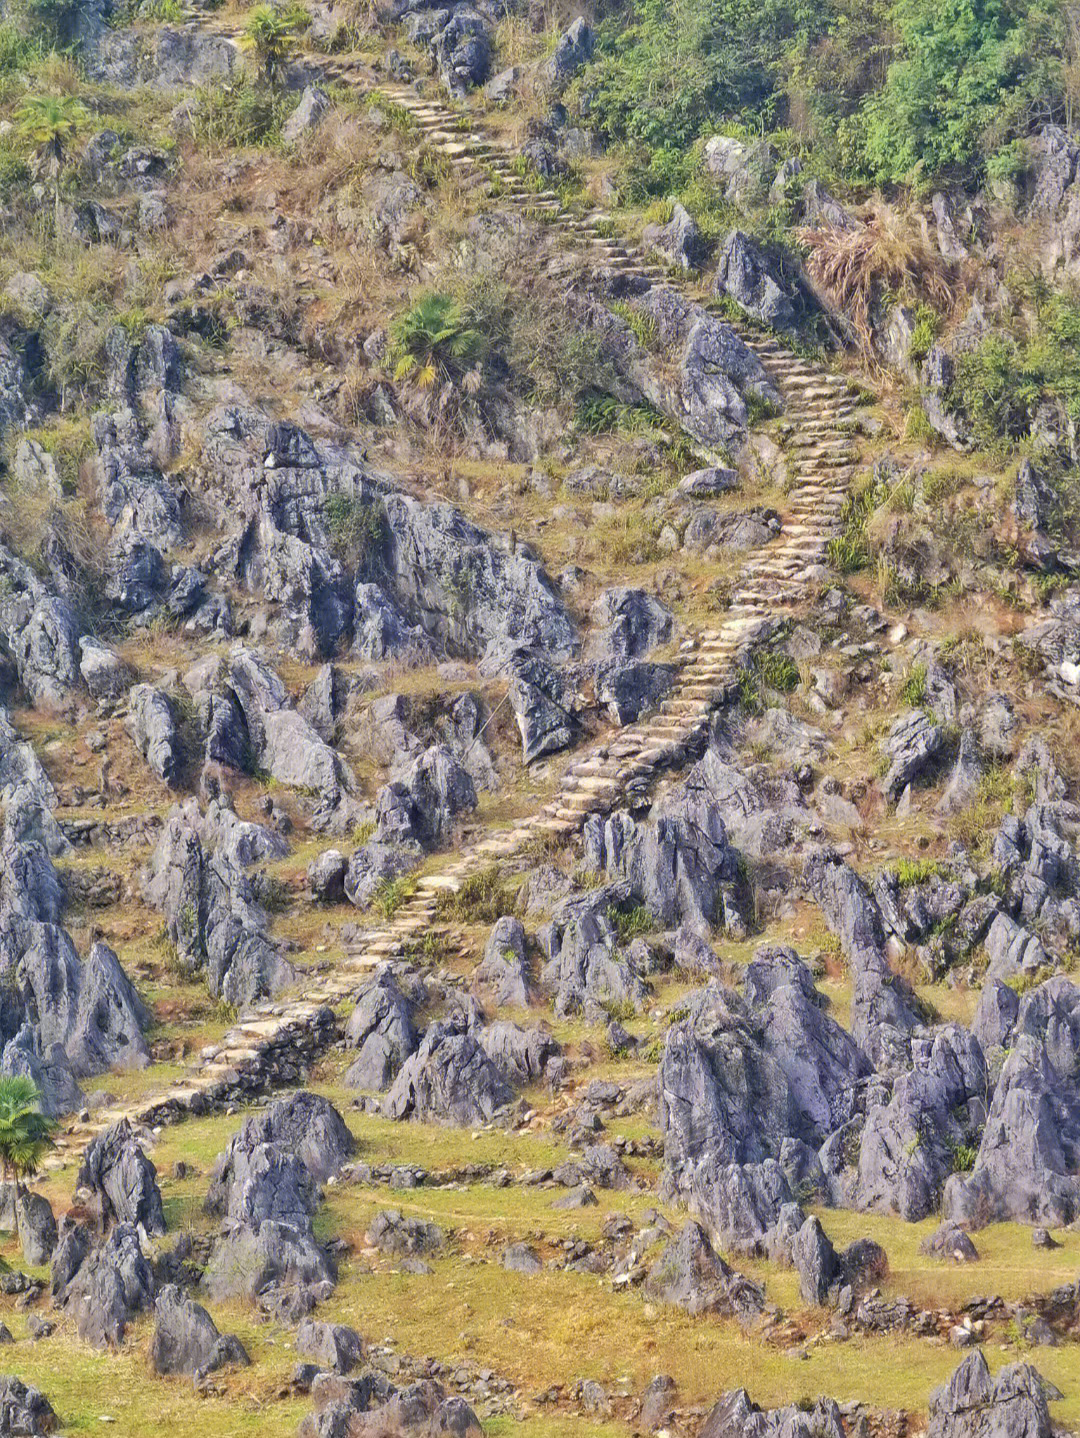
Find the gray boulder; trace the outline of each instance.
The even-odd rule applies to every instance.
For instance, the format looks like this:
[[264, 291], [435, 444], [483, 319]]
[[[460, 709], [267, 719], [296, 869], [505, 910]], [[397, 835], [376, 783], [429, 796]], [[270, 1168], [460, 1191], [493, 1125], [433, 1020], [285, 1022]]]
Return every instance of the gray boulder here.
[[346, 1028], [345, 1041], [347, 1048], [356, 1050], [356, 1056], [342, 1079], [346, 1087], [383, 1092], [388, 1089], [404, 1063], [416, 1050], [419, 1041], [413, 1022], [413, 1006], [402, 991], [389, 968], [384, 968], [361, 991]]
[[665, 1191], [686, 1195], [710, 1233], [727, 1247], [759, 1241], [776, 1220], [780, 1206], [792, 1197], [777, 1160], [786, 1137], [800, 1135], [805, 1126], [782, 1068], [755, 1040], [747, 1010], [738, 996], [714, 982], [690, 998], [687, 1017], [672, 1025], [666, 1037], [659, 1072], [659, 1124], [664, 1137]]
[[525, 932], [520, 920], [505, 915], [497, 921], [486, 943], [483, 960], [474, 972], [474, 984], [489, 996], [497, 1007], [526, 1007], [530, 1001], [528, 963]]
[[359, 1334], [353, 1329], [344, 1325], [307, 1319], [299, 1327], [296, 1343], [298, 1353], [317, 1362], [321, 1367], [340, 1374], [347, 1374], [362, 1363], [364, 1358], [364, 1346]]
[[469, 655], [481, 655], [494, 640], [532, 646], [556, 664], [570, 657], [577, 645], [573, 622], [543, 569], [525, 545], [503, 548], [448, 504], [426, 504], [399, 493], [385, 499], [388, 538], [384, 563], [388, 588], [407, 613], [415, 616], [438, 645]]
[[968, 1263], [978, 1261], [980, 1256], [974, 1243], [965, 1229], [954, 1223], [946, 1221], [940, 1225], [934, 1233], [920, 1244], [920, 1251], [938, 1258], [956, 1263]]
[[992, 1379], [982, 1349], [974, 1349], [956, 1369], [947, 1385], [932, 1392], [929, 1405], [928, 1438], [1050, 1438], [1052, 1427], [1048, 1407], [1048, 1398], [1059, 1397], [1058, 1391], [1029, 1364], [1010, 1364], [1001, 1368]]
[[588, 1006], [641, 1009], [648, 999], [648, 986], [628, 953], [624, 956], [617, 952], [618, 938], [611, 913], [627, 892], [604, 887], [582, 897], [571, 897], [557, 905], [548, 924], [540, 931], [539, 939], [548, 960], [540, 975], [541, 986], [554, 996], [556, 1013], [563, 1017]]
[[880, 782], [880, 788], [886, 799], [896, 803], [908, 784], [922, 775], [931, 760], [940, 753], [944, 743], [943, 729], [922, 710], [914, 710], [898, 719], [892, 728], [884, 746], [889, 765], [887, 772]]
[[620, 810], [606, 818], [591, 815], [583, 831], [586, 866], [605, 873], [614, 881], [624, 884], [638, 901], [644, 904], [664, 928], [687, 922], [702, 928], [722, 919], [724, 895], [731, 895], [740, 875], [739, 856], [730, 845], [725, 824], [707, 792], [696, 784], [693, 773], [686, 782], [672, 787], [650, 812], [647, 820], [639, 822]]
[[670, 220], [665, 224], [647, 225], [642, 234], [642, 244], [659, 252], [668, 263], [681, 270], [690, 271], [698, 269], [706, 259], [707, 245], [693, 219], [681, 204], [674, 200]]
[[[143, 881], [146, 900], [163, 913], [167, 935], [175, 949], [178, 962], [190, 973], [204, 973], [211, 992], [240, 1007], [271, 995], [295, 981], [297, 974], [268, 936], [266, 915], [257, 901], [254, 884], [230, 856], [228, 841], [216, 853], [208, 854], [202, 840], [203, 824], [196, 799], [171, 810]], [[207, 834], [216, 835], [223, 826], [211, 823]]]
[[645, 657], [653, 648], [671, 641], [674, 628], [673, 616], [667, 608], [644, 590], [620, 586], [604, 591], [593, 604], [589, 615], [597, 631], [590, 636], [586, 651], [589, 656], [599, 658], [636, 659]]
[[304, 137], [319, 128], [332, 109], [332, 103], [324, 91], [316, 86], [309, 85], [304, 90], [299, 103], [289, 116], [282, 127], [282, 139], [288, 144], [295, 144]]
[[78, 640], [81, 653], [79, 669], [80, 675], [92, 698], [113, 700], [118, 699], [132, 687], [132, 675], [127, 665], [116, 653], [91, 637], [84, 635]]
[[384, 1102], [384, 1113], [396, 1120], [411, 1118], [469, 1126], [486, 1123], [513, 1098], [513, 1091], [500, 1070], [487, 1055], [477, 1038], [456, 1020], [431, 1023], [416, 1053], [405, 1061]]
[[252, 1157], [265, 1146], [271, 1146], [295, 1158], [305, 1168], [314, 1184], [321, 1184], [336, 1174], [355, 1149], [355, 1141], [337, 1109], [326, 1098], [304, 1091], [299, 1091], [269, 1105], [266, 1110], [247, 1119], [215, 1164], [207, 1200], [208, 1211], [222, 1213], [229, 1211], [230, 1192], [243, 1186]]
[[461, 813], [475, 810], [478, 801], [474, 784], [468, 772], [447, 746], [436, 743], [413, 761], [398, 778], [380, 790], [376, 800], [376, 822], [375, 843], [387, 845], [412, 844], [430, 848], [439, 846], [450, 838], [455, 820]]
[[535, 1083], [544, 1076], [548, 1063], [561, 1053], [561, 1048], [545, 1028], [537, 1026], [526, 1029], [511, 1022], [494, 1022], [475, 1031], [485, 1053], [512, 1086], [519, 1087]]
[[839, 1271], [839, 1265], [834, 1248], [816, 1216], [807, 1218], [795, 1237], [791, 1251], [791, 1259], [799, 1277], [800, 1293], [805, 1303], [816, 1305], [823, 1305]]
[[845, 1438], [846, 1428], [839, 1409], [833, 1400], [820, 1398], [814, 1403], [805, 1402], [771, 1410], [762, 1410], [752, 1403], [744, 1389], [727, 1392], [710, 1411], [698, 1433], [698, 1438], [743, 1438], [752, 1434], [756, 1438], [826, 1438]]
[[86, 1148], [76, 1181], [78, 1187], [87, 1189], [96, 1196], [102, 1223], [106, 1228], [114, 1224], [140, 1228], [150, 1237], [162, 1236], [166, 1231], [160, 1191], [157, 1184], [156, 1169], [141, 1147], [128, 1120], [124, 1118], [94, 1138]]
[[347, 899], [358, 908], [365, 908], [376, 895], [381, 886], [407, 874], [416, 867], [421, 857], [419, 847], [414, 844], [402, 846], [372, 840], [355, 851], [348, 862], [344, 878], [344, 888]]
[[944, 1188], [943, 1211], [946, 1218], [974, 1227], [1005, 1219], [1053, 1227], [1067, 1225], [1080, 1216], [1080, 1101], [1074, 1074], [1063, 1076], [1054, 1067], [1043, 1044], [1028, 1034], [1017, 1035], [996, 1086], [973, 1170], [969, 1174], [955, 1173]]
[[896, 1078], [889, 1101], [868, 1106], [859, 1153], [855, 1204], [861, 1209], [899, 1214], [911, 1222], [937, 1210], [946, 1181], [953, 1170], [958, 1147], [971, 1145], [984, 1121], [988, 1079], [984, 1057], [977, 1041], [960, 1026], [946, 1026], [931, 1035], [917, 1037], [912, 1044], [912, 1069]]
[[670, 1242], [650, 1268], [644, 1282], [644, 1291], [648, 1297], [683, 1308], [692, 1316], [707, 1313], [736, 1317], [745, 1325], [759, 1316], [765, 1305], [764, 1290], [729, 1266], [714, 1250], [706, 1234], [698, 1224], [688, 1221], [675, 1239]]
[[838, 937], [852, 970], [853, 986], [851, 1034], [876, 1066], [899, 1064], [905, 1067], [910, 1034], [923, 1018], [915, 996], [899, 976], [893, 973], [887, 961], [881, 913], [862, 880], [833, 850], [821, 849], [809, 854], [804, 865], [804, 882], [812, 898], [817, 902], [830, 929]]
[[322, 1287], [328, 1292], [336, 1280], [336, 1271], [330, 1258], [315, 1240], [310, 1231], [271, 1219], [262, 1222], [257, 1231], [246, 1225], [227, 1224], [214, 1247], [204, 1278], [206, 1292], [217, 1301], [243, 1297], [251, 1299], [272, 1287], [291, 1288]]
[[33, 1438], [54, 1433], [59, 1428], [59, 1420], [50, 1403], [40, 1391], [24, 1383], [17, 1377], [6, 1375], [0, 1377], [0, 1433], [13, 1435], [13, 1438]]
[[165, 693], [146, 684], [133, 686], [130, 692], [127, 726], [136, 746], [154, 773], [173, 788], [179, 783], [183, 768], [183, 751], [178, 727], [171, 703]]
[[554, 90], [561, 90], [578, 71], [592, 58], [595, 42], [594, 33], [583, 17], [578, 16], [559, 38], [554, 51], [539, 67], [538, 72], [540, 78]]
[[151, 1308], [154, 1300], [154, 1277], [150, 1264], [141, 1252], [137, 1231], [130, 1225], [121, 1223], [115, 1227], [101, 1246], [88, 1254], [61, 1295], [61, 1302], [74, 1316], [79, 1337], [99, 1349], [119, 1347], [122, 1343], [128, 1327], [137, 1316]]
[[750, 315], [774, 329], [789, 330], [796, 326], [796, 311], [792, 296], [779, 273], [775, 263], [761, 246], [742, 231], [734, 230], [727, 237], [721, 251], [715, 283], [716, 294], [727, 294]]
[[28, 1264], [45, 1265], [51, 1261], [56, 1246], [58, 1231], [51, 1205], [44, 1196], [30, 1191], [20, 1191], [15, 1197], [18, 1219], [19, 1235], [24, 1258]]
[[544, 755], [557, 752], [572, 743], [578, 732], [579, 724], [575, 714], [576, 702], [575, 686], [565, 672], [553, 668], [541, 654], [517, 645], [506, 652], [501, 649], [486, 656], [481, 671], [488, 675], [505, 674], [508, 679], [508, 697], [521, 736], [523, 761], [527, 764]]
[[397, 1210], [381, 1210], [375, 1216], [365, 1236], [368, 1243], [385, 1253], [420, 1255], [434, 1252], [443, 1246], [445, 1236], [442, 1230], [434, 1223], [411, 1216], [404, 1216]]
[[227, 1366], [250, 1366], [250, 1359], [236, 1335], [222, 1335], [206, 1309], [182, 1293], [175, 1284], [167, 1284], [157, 1293], [154, 1306], [155, 1322], [150, 1351], [151, 1366], [158, 1375], [181, 1374], [200, 1378]]

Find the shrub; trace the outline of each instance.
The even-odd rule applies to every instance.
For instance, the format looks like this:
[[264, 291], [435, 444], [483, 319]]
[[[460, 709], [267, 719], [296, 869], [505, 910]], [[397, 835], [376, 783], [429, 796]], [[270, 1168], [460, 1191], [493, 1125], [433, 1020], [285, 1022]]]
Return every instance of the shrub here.
[[246, 17], [241, 38], [241, 46], [253, 55], [260, 75], [272, 84], [280, 78], [292, 48], [298, 19], [296, 7], [281, 10], [264, 3], [253, 8]]
[[966, 170], [979, 163], [986, 135], [1002, 137], [1011, 129], [1026, 125], [1032, 105], [1042, 108], [1062, 92], [1051, 40], [1055, 26], [1049, 9], [1038, 0], [895, 0], [890, 17], [900, 34], [899, 52], [879, 93], [870, 97], [865, 106], [865, 152], [869, 172], [878, 181], [899, 181], [952, 168]]
[[918, 708], [923, 704], [926, 698], [927, 680], [927, 667], [924, 663], [916, 662], [910, 669], [900, 690], [900, 696], [904, 703], [913, 708]]
[[627, 323], [639, 345], [646, 350], [653, 350], [658, 342], [658, 329], [655, 321], [652, 317], [624, 301], [616, 301], [611, 304], [611, 310]]
[[430, 292], [421, 296], [395, 319], [392, 329], [394, 376], [397, 380], [408, 379], [420, 388], [429, 387], [439, 381], [460, 382], [471, 369], [482, 360], [487, 347], [484, 335], [470, 323], [461, 301], [445, 293]]
[[638, 905], [628, 908], [610, 907], [606, 915], [615, 929], [619, 943], [625, 945], [635, 938], [650, 932], [656, 928], [656, 921], [647, 907], [643, 905]]
[[436, 904], [436, 917], [465, 923], [495, 923], [500, 917], [513, 912], [516, 902], [515, 886], [503, 878], [499, 865], [492, 863], [479, 872], [468, 875], [457, 892], [445, 891], [439, 893]]
[[898, 862], [895, 871], [898, 881], [902, 887], [912, 887], [923, 883], [934, 877], [947, 878], [949, 873], [948, 867], [936, 860], [924, 857], [915, 860], [903, 859]]
[[391, 920], [396, 912], [411, 896], [415, 891], [415, 881], [407, 876], [384, 880], [378, 885], [370, 903], [386, 922]]
[[797, 235], [807, 251], [807, 269], [813, 279], [850, 322], [857, 338], [868, 354], [872, 352], [872, 332], [875, 309], [886, 295], [924, 295], [937, 310], [947, 310], [953, 302], [953, 287], [948, 267], [940, 255], [920, 236], [904, 230], [882, 211], [862, 227], [851, 230], [802, 228]]
[[196, 92], [192, 116], [192, 131], [197, 144], [212, 150], [251, 147], [272, 147], [280, 143], [281, 127], [287, 115], [290, 101], [273, 89], [242, 83], [237, 85], [208, 87]]
[[324, 499], [323, 515], [332, 544], [342, 558], [356, 568], [361, 568], [378, 553], [385, 539], [387, 526], [385, 511], [381, 503], [336, 491]]

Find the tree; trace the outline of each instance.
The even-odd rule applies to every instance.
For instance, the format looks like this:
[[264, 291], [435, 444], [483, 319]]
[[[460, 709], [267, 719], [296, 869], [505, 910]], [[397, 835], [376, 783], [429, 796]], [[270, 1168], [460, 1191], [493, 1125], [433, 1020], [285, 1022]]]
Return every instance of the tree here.
[[869, 99], [863, 113], [866, 155], [871, 175], [879, 181], [902, 181], [921, 173], [929, 177], [948, 169], [965, 172], [1014, 134], [1026, 134], [1034, 118], [1048, 119], [1062, 88], [1058, 15], [1041, 0], [895, 0], [892, 17], [900, 37], [899, 57], [890, 65], [883, 90]]
[[16, 1237], [19, 1229], [19, 1201], [24, 1191], [25, 1181], [34, 1177], [38, 1173], [44, 1154], [53, 1147], [54, 1120], [40, 1112], [41, 1093], [31, 1079], [20, 1076], [0, 1076], [0, 1172], [5, 1180], [13, 1183], [15, 1194], [14, 1212]]
[[470, 325], [463, 306], [455, 297], [439, 293], [427, 293], [395, 320], [392, 331], [395, 359], [394, 379], [410, 379], [420, 388], [429, 388], [439, 379], [455, 384], [464, 378], [467, 387], [472, 387], [477, 365], [487, 348], [482, 332]]
[[242, 46], [253, 54], [262, 77], [272, 85], [280, 78], [292, 48], [295, 25], [293, 17], [268, 5], [259, 5], [250, 11], [245, 21], [241, 42]]

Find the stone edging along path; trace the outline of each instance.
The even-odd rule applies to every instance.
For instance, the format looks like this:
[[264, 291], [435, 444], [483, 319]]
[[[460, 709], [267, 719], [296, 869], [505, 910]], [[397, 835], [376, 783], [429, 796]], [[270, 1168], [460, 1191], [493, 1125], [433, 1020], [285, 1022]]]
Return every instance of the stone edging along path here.
[[[284, 1083], [301, 1082], [305, 1060], [315, 1057], [337, 1035], [330, 1009], [348, 997], [379, 962], [403, 953], [420, 938], [447, 933], [435, 920], [439, 894], [458, 891], [466, 879], [494, 863], [521, 860], [538, 840], [568, 840], [579, 832], [590, 813], [611, 811], [632, 790], [642, 790], [659, 771], [681, 767], [705, 738], [712, 714], [736, 677], [738, 652], [749, 647], [770, 618], [807, 598], [835, 533], [856, 458], [845, 430], [857, 407], [848, 382], [785, 348], [774, 336], [728, 320], [761, 362], [784, 400], [784, 414], [794, 427], [786, 444], [790, 480], [781, 535], [748, 559], [720, 626], [698, 631], [681, 645], [677, 683], [658, 710], [570, 760], [555, 797], [536, 814], [490, 833], [418, 880], [414, 891], [384, 926], [365, 930], [350, 944], [343, 963], [312, 976], [301, 999], [265, 1002], [244, 1013], [214, 1049], [192, 1063], [190, 1074], [132, 1103], [96, 1111], [88, 1120], [65, 1125], [48, 1167], [65, 1166], [99, 1132], [123, 1118], [150, 1126], [204, 1113]], [[530, 189], [514, 170], [511, 152], [477, 128], [463, 132], [459, 113], [409, 87], [381, 85], [377, 92], [410, 114], [427, 144], [454, 166], [498, 178], [504, 203], [539, 216], [608, 270], [651, 282], [673, 282], [637, 245], [610, 237], [611, 217], [597, 211], [580, 217], [564, 209], [555, 193]], [[329, 62], [326, 78], [349, 83], [352, 77], [341, 63]]]

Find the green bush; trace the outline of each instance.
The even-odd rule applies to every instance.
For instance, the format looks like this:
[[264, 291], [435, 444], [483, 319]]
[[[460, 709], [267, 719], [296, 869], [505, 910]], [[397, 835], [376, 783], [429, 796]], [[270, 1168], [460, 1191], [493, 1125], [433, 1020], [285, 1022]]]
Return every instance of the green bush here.
[[898, 181], [951, 169], [963, 172], [979, 162], [988, 137], [1003, 141], [1011, 130], [1026, 126], [1033, 104], [1044, 110], [1061, 92], [1060, 65], [1053, 56], [1059, 21], [1044, 0], [895, 0], [889, 16], [899, 35], [898, 55], [888, 70], [884, 86], [865, 105], [865, 151], [869, 173], [879, 181]]
[[614, 17], [600, 25], [596, 59], [581, 79], [581, 90], [589, 94], [590, 120], [609, 138], [644, 145], [668, 174], [679, 165], [679, 156], [722, 115], [747, 119], [755, 130], [772, 123], [780, 110], [793, 49], [809, 43], [824, 31], [829, 10], [798, 0], [665, 0], [635, 0], [625, 25]]
[[1034, 320], [1017, 334], [993, 333], [957, 357], [954, 379], [948, 402], [968, 420], [977, 441], [988, 448], [1026, 439], [1036, 413], [1044, 400], [1058, 401], [1074, 422], [1080, 421], [1080, 299], [1068, 294], [1037, 294]]
[[327, 495], [323, 505], [323, 514], [332, 545], [342, 558], [356, 568], [361, 568], [378, 554], [386, 537], [387, 525], [385, 511], [381, 503], [340, 492]]
[[290, 98], [270, 88], [241, 83], [230, 86], [223, 85], [206, 88], [197, 92], [192, 114], [192, 130], [197, 144], [212, 150], [251, 147], [271, 147], [280, 144], [281, 127], [290, 109]]
[[468, 313], [459, 299], [446, 293], [429, 292], [420, 296], [394, 320], [391, 330], [395, 380], [407, 379], [422, 389], [439, 382], [459, 383], [483, 359], [487, 346], [484, 334], [470, 323]]
[[0, 25], [0, 75], [11, 74], [25, 69], [34, 61], [40, 59], [43, 52], [40, 43], [25, 34], [9, 21], [2, 21]]

